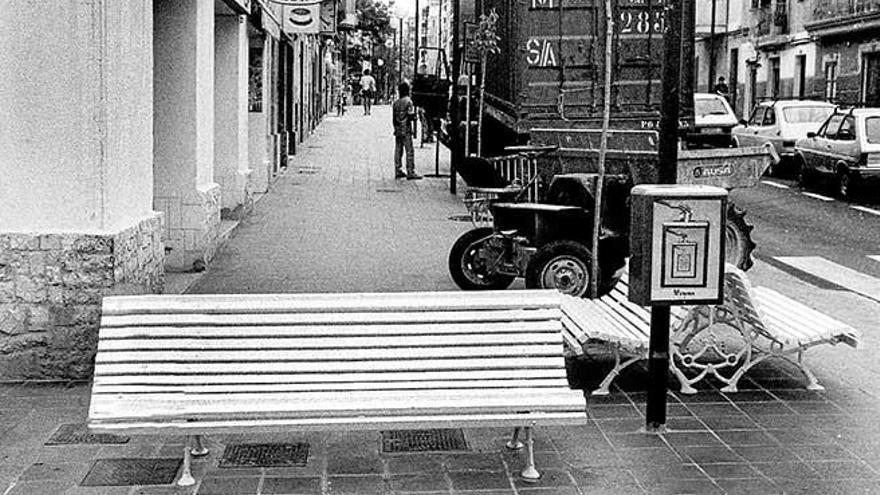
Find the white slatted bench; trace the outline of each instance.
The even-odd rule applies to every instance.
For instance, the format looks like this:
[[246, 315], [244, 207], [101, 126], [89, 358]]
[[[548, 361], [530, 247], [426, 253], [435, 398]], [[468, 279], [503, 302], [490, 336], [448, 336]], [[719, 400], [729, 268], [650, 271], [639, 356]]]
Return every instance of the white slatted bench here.
[[201, 434], [312, 430], [389, 429], [443, 427], [512, 426], [525, 428], [528, 460], [522, 476], [534, 480], [540, 476], [534, 466], [532, 427], [538, 424], [580, 423], [587, 420], [584, 392], [569, 389], [563, 353], [560, 296], [553, 291], [517, 291], [360, 294], [130, 296], [104, 298], [89, 416], [89, 429], [102, 433], [184, 435], [187, 439], [180, 485], [192, 484], [191, 455], [203, 454]]
[[[798, 367], [808, 380], [807, 388], [813, 390], [822, 389], [815, 376], [803, 362], [803, 353], [815, 345], [844, 343], [856, 348], [859, 338], [858, 331], [847, 325], [768, 288], [752, 288], [743, 272], [728, 265], [725, 275], [725, 303], [714, 306], [672, 307], [670, 346], [670, 369], [680, 382], [682, 393], [697, 393], [693, 385], [708, 376], [714, 376], [726, 384], [721, 391], [736, 392], [739, 380], [754, 366], [770, 358], [783, 359]], [[647, 358], [650, 332], [650, 310], [628, 301], [626, 279], [610, 293], [597, 300], [566, 298], [563, 303], [563, 323], [568, 341], [579, 341], [581, 349], [591, 341], [598, 341], [610, 346], [616, 363], [592, 394], [607, 395], [611, 384], [625, 367]], [[690, 378], [684, 371], [698, 372]]]

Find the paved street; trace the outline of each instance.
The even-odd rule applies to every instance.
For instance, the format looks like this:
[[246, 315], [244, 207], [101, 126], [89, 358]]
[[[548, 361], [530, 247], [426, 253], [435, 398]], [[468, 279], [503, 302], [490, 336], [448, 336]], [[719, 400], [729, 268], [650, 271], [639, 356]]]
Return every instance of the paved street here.
[[[195, 460], [196, 487], [185, 489], [167, 485], [87, 487], [82, 482], [98, 460], [114, 458], [179, 458], [182, 443], [176, 437], [133, 437], [125, 444], [44, 445], [61, 424], [84, 422], [90, 389], [88, 383], [0, 385], [0, 494], [64, 494], [388, 494], [395, 493], [496, 495], [641, 494], [880, 494], [880, 303], [864, 295], [801, 270], [788, 269], [777, 257], [821, 256], [877, 280], [880, 276], [869, 255], [880, 255], [876, 236], [880, 219], [801, 197], [789, 197], [793, 192], [762, 184], [757, 190], [737, 193], [737, 201], [748, 210], [759, 246], [759, 261], [749, 274], [754, 284], [770, 287], [860, 329], [864, 341], [860, 348], [822, 346], [808, 352], [806, 358], [827, 390], [804, 391], [802, 377], [790, 366], [772, 362], [758, 367], [742, 381], [739, 393], [722, 393], [705, 384], [697, 395], [669, 394], [669, 434], [643, 435], [646, 371], [639, 366], [621, 376], [610, 397], [589, 399], [583, 424], [571, 427], [540, 427], [536, 429], [538, 465], [545, 477], [532, 486], [518, 479], [524, 454], [503, 450], [507, 430], [491, 428], [465, 430], [468, 450], [438, 454], [383, 454], [379, 432], [304, 434], [293, 431], [282, 436], [232, 435], [209, 437], [210, 456]], [[448, 194], [448, 179], [393, 180], [389, 107], [379, 107], [367, 118], [355, 106], [345, 118], [328, 117], [294, 158], [291, 166], [242, 223], [189, 293], [246, 293], [456, 290], [445, 265], [449, 246], [471, 224], [455, 219], [466, 212], [460, 198]], [[309, 458], [305, 467], [232, 469], [219, 467], [218, 460], [227, 444], [269, 442], [309, 443]], [[608, 355], [594, 353], [573, 372], [590, 387], [612, 364]], [[417, 150], [417, 172], [433, 173], [433, 146]], [[811, 210], [828, 225], [813, 228]], [[441, 157], [441, 172], [446, 171], [448, 159]]]

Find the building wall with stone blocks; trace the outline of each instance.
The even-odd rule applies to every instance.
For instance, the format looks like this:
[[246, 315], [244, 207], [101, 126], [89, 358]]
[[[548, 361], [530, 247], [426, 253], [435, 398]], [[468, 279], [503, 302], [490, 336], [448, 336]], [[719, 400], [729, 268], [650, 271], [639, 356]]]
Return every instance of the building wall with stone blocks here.
[[88, 378], [91, 373], [97, 340], [102, 296], [116, 294], [161, 293], [164, 281], [162, 230], [162, 216], [155, 214], [122, 231], [104, 234], [84, 233], [30, 234], [0, 233], [0, 380]]

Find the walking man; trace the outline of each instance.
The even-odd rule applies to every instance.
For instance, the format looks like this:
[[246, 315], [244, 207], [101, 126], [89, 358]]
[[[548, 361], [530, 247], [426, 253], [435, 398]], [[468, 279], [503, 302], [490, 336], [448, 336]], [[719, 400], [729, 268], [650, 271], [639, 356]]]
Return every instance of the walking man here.
[[[410, 97], [410, 85], [404, 81], [399, 84], [398, 88], [399, 98], [392, 104], [392, 115], [395, 140], [394, 163], [396, 172], [395, 178], [406, 178], [410, 181], [423, 178], [415, 173], [413, 144], [412, 140], [415, 133], [415, 124], [417, 116], [415, 107]], [[402, 166], [402, 156], [406, 151], [406, 174]]]
[[364, 115], [371, 115], [372, 98], [376, 90], [376, 84], [375, 80], [371, 75], [370, 69], [364, 69], [363, 75], [360, 79], [361, 93], [364, 109]]

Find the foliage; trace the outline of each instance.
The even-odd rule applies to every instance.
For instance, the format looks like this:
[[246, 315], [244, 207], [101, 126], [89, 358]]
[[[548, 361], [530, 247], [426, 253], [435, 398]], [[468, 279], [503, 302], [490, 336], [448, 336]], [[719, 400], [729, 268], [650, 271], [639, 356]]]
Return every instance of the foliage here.
[[394, 32], [391, 21], [392, 16], [393, 2], [386, 3], [381, 0], [357, 0], [356, 4], [356, 8], [358, 15], [358, 27], [364, 34], [368, 34], [379, 43], [384, 43], [386, 39], [392, 37]]
[[484, 13], [480, 15], [480, 19], [471, 41], [471, 47], [482, 55], [490, 53], [499, 53], [498, 42], [501, 40], [497, 33], [497, 22], [499, 17], [494, 7], [488, 14]]

